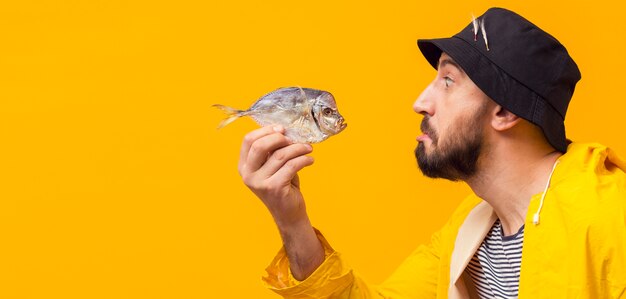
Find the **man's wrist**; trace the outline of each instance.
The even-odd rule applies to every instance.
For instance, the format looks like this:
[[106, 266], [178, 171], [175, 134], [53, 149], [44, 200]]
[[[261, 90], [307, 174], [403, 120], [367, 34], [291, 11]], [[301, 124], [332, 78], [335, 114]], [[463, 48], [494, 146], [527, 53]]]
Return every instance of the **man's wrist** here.
[[282, 237], [289, 236], [298, 236], [313, 230], [311, 223], [308, 217], [306, 216], [292, 219], [281, 219], [274, 217], [275, 222]]

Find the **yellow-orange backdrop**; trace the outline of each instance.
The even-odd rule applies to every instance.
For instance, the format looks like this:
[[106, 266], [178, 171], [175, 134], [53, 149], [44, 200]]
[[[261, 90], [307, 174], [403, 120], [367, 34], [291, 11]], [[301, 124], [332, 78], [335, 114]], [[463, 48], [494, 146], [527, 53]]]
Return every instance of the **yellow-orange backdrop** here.
[[511, 7], [557, 37], [567, 46], [583, 73], [566, 120], [569, 138], [579, 141], [599, 141], [626, 155], [623, 88], [626, 76], [625, 10], [616, 2], [580, 1], [454, 1], [436, 2], [398, 1], [4, 1], [0, 6], [0, 298], [276, 298], [260, 284], [264, 268], [281, 244], [273, 223], [262, 204], [241, 184], [236, 168], [240, 142], [245, 133], [257, 127], [250, 119], [240, 120], [217, 132], [215, 128], [224, 115], [209, 106], [215, 102], [245, 109], [261, 95], [278, 87], [296, 85], [331, 90], [350, 127], [343, 133], [315, 147], [316, 164], [300, 173], [312, 220], [361, 275], [372, 282], [381, 282], [412, 249], [439, 227], [462, 197], [471, 192], [465, 185], [424, 179], [416, 168], [412, 152], [421, 118], [411, 110], [411, 104], [435, 74], [417, 50], [416, 38], [451, 36], [490, 6]]

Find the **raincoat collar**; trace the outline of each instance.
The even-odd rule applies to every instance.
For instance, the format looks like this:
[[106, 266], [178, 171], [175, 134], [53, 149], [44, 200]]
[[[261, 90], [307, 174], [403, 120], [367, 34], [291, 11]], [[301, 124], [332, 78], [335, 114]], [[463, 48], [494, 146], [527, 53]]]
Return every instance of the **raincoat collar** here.
[[[475, 298], [475, 292], [471, 278], [464, 274], [467, 265], [497, 219], [496, 215], [492, 207], [485, 201], [480, 201], [467, 216], [458, 231], [450, 261], [450, 280], [448, 292], [448, 298]], [[569, 145], [567, 153], [558, 159], [558, 165], [553, 171], [550, 187], [545, 190], [547, 205], [556, 204], [551, 196], [551, 191], [558, 188], [560, 184], [570, 178], [590, 173], [599, 174], [606, 174], [620, 169], [626, 172], [626, 161], [610, 149], [598, 144], [587, 144], [573, 143]], [[528, 209], [525, 224], [532, 226], [541, 224], [533, 224], [533, 215], [538, 211], [541, 194], [536, 194], [531, 199]], [[532, 229], [527, 231], [532, 234]]]

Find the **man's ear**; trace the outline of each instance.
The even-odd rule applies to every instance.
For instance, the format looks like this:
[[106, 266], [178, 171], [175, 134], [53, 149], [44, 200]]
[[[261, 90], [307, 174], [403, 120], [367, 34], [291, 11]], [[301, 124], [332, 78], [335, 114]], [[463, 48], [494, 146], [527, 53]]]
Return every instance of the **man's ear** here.
[[522, 119], [516, 115], [499, 105], [493, 107], [491, 115], [492, 116], [491, 121], [491, 126], [497, 131], [504, 131], [509, 129], [513, 127], [519, 123]]

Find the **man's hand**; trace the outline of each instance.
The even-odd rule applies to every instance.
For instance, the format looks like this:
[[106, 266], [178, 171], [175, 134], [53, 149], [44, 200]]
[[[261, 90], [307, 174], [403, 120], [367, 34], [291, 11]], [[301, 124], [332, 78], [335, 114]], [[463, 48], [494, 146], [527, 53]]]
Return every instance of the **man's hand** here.
[[302, 280], [310, 275], [324, 260], [324, 251], [310, 223], [302, 194], [299, 187], [298, 171], [307, 166], [313, 164], [313, 157], [305, 156], [313, 151], [311, 145], [294, 143], [284, 136], [284, 128], [277, 126], [266, 126], [250, 133], [245, 136], [242, 146], [238, 168], [244, 182], [261, 200], [266, 206], [272, 215], [279, 229], [290, 263], [292, 273], [296, 279]]
[[303, 197], [300, 191], [297, 172], [303, 168], [313, 163], [313, 158], [305, 155], [312, 152], [312, 147], [308, 144], [294, 144], [282, 134], [284, 129], [280, 127], [267, 126], [249, 133], [244, 139], [239, 162], [239, 172], [245, 184], [260, 198], [270, 211], [279, 226], [288, 226], [296, 224], [306, 218], [306, 214]]

